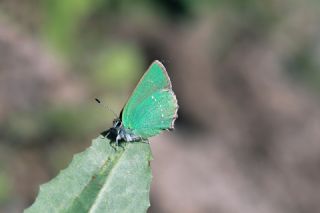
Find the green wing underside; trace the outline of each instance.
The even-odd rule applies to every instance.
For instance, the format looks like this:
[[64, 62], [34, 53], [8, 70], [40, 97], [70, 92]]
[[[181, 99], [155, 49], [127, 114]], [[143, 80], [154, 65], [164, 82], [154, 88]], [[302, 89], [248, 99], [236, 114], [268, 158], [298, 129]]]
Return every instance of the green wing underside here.
[[[163, 130], [173, 128], [173, 121], [175, 114], [175, 110], [172, 110], [168, 105], [174, 106], [175, 100], [173, 94], [172, 96], [172, 91], [168, 90], [164, 90], [162, 91], [156, 92], [149, 97], [144, 100], [130, 115], [130, 120], [127, 125], [130, 130], [131, 128], [133, 133], [142, 137], [147, 138], [159, 134]], [[124, 123], [125, 127], [126, 125], [125, 121]], [[135, 122], [130, 122], [132, 120]]]
[[149, 68], [138, 84], [123, 110], [122, 117], [123, 125], [127, 128], [131, 129], [133, 133], [142, 137], [143, 138], [147, 138], [158, 134], [164, 130], [173, 128], [173, 123], [177, 116], [177, 109], [178, 107], [176, 97], [172, 90], [171, 83], [163, 65], [156, 60]]

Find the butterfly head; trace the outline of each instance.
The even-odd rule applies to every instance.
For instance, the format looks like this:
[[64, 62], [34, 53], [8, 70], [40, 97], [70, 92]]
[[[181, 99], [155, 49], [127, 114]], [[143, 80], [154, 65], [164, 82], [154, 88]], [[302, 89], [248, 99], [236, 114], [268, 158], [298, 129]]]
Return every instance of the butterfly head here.
[[117, 118], [113, 120], [113, 128], [120, 128], [122, 126], [122, 122], [120, 118]]

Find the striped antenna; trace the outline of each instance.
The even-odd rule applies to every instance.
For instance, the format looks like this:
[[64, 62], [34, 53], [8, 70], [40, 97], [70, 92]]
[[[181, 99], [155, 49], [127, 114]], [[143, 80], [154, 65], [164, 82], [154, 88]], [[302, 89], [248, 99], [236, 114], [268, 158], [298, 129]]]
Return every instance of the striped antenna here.
[[107, 106], [109, 105], [107, 105], [102, 102], [97, 98], [95, 98], [95, 101], [100, 104], [108, 110], [114, 114], [115, 118], [118, 118], [117, 114], [111, 109]]

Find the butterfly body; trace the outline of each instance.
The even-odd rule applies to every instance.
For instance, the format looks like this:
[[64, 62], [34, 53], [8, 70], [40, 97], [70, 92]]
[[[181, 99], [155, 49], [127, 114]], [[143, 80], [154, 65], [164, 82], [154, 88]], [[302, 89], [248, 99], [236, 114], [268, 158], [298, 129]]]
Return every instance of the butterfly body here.
[[110, 139], [110, 140], [115, 142], [118, 147], [119, 142], [125, 141], [126, 142], [134, 142], [143, 140], [144, 139], [137, 135], [136, 135], [130, 130], [125, 128], [120, 118], [118, 118], [113, 121], [113, 126], [109, 129], [101, 133], [101, 135]]
[[127, 142], [144, 141], [151, 137], [156, 135], [165, 130], [170, 130], [174, 128], [174, 122], [177, 117], [178, 106], [176, 97], [172, 89], [171, 81], [165, 68], [162, 63], [156, 60], [152, 63], [139, 82], [121, 112], [119, 118], [115, 119], [111, 128], [102, 133], [103, 136], [107, 137], [113, 141], [118, 145], [118, 142], [123, 141]]

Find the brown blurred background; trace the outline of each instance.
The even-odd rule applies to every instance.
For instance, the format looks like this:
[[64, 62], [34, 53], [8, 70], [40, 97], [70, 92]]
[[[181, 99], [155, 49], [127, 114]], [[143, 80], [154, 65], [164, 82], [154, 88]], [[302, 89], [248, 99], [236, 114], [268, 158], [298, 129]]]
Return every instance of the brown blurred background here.
[[41, 184], [56, 176], [59, 170], [66, 167], [74, 154], [83, 151], [100, 132], [111, 125], [113, 115], [93, 102], [95, 97], [101, 98], [115, 111], [120, 111], [138, 80], [152, 61], [159, 58], [167, 68], [179, 101], [179, 118], [176, 123], [176, 131], [150, 139], [154, 157], [152, 164], [154, 178], [152, 184], [150, 213], [210, 213], [293, 213], [320, 212], [320, 8], [319, 1], [279, 0], [260, 1], [248, 0], [224, 0], [206, 1], [176, 0], [131, 1], [127, 0], [1, 0], [0, 5], [0, 212], [20, 212], [33, 202]]

